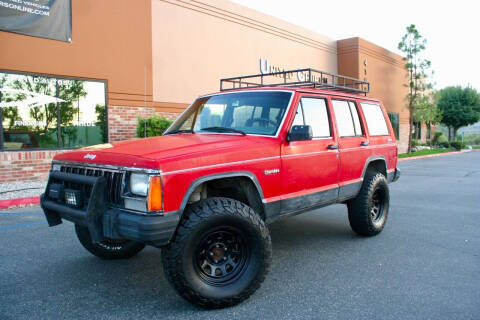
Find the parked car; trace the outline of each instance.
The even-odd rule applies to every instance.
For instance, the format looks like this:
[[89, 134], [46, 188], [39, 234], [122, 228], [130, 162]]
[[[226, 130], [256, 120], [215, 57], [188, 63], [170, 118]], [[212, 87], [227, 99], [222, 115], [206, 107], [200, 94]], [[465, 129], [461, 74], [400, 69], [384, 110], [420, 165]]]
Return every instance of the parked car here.
[[[114, 143], [58, 154], [53, 161], [49, 179], [41, 204], [50, 226], [58, 225], [64, 220], [72, 221], [81, 244], [94, 255], [107, 259], [130, 258], [148, 245], [162, 248], [162, 262], [167, 279], [182, 297], [197, 305], [208, 308], [228, 307], [242, 302], [259, 288], [268, 271], [272, 253], [271, 240], [267, 224], [279, 219], [336, 203], [347, 204], [349, 221], [353, 231], [363, 236], [372, 236], [381, 232], [385, 225], [389, 210], [389, 183], [398, 179], [401, 173], [396, 167], [398, 153], [393, 130], [382, 102], [364, 95], [370, 86], [367, 82], [308, 69], [269, 74], [222, 79], [220, 92], [199, 97], [172, 125], [162, 136]], [[278, 79], [279, 75], [282, 83], [263, 85], [269, 76]], [[287, 82], [296, 75], [303, 81]], [[262, 79], [255, 85], [254, 78]]]
[[2, 134], [4, 134], [4, 145], [6, 149], [11, 149], [32, 148], [38, 148], [39, 145], [35, 136], [32, 132], [20, 131], [6, 131]]

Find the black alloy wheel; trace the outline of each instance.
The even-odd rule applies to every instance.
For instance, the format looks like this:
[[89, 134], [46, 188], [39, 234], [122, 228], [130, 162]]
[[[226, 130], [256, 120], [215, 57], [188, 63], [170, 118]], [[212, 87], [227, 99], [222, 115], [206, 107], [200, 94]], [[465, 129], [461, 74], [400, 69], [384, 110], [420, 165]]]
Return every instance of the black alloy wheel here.
[[242, 272], [245, 266], [248, 262], [249, 254], [244, 237], [238, 229], [232, 227], [224, 226], [207, 234], [199, 243], [196, 250], [195, 265], [200, 277], [207, 283], [215, 285], [222, 285], [230, 283], [235, 280]]
[[374, 192], [372, 198], [370, 209], [370, 213], [372, 218], [373, 223], [377, 223], [381, 221], [383, 217], [385, 205], [385, 193], [383, 189], [377, 188]]

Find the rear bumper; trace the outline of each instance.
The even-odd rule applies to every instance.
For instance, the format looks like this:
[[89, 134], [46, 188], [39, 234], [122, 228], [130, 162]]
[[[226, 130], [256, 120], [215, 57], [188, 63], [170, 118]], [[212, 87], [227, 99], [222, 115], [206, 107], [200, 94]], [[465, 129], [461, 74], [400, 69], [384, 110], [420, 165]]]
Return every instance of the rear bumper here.
[[50, 181], [47, 185], [45, 194], [41, 195], [40, 203], [50, 227], [62, 223], [62, 220], [67, 220], [88, 227], [93, 242], [98, 243], [102, 241], [106, 238], [117, 239], [128, 239], [159, 247], [168, 244], [176, 229], [180, 216], [177, 212], [170, 212], [160, 215], [156, 214], [146, 215], [140, 215], [117, 208], [108, 208], [105, 202], [105, 179], [102, 177], [87, 177], [75, 174], [51, 173], [50, 179], [53, 176], [56, 181], [63, 179], [92, 186], [92, 191], [87, 205], [81, 209], [71, 207], [56, 199], [48, 198]]
[[387, 178], [388, 182], [393, 182], [397, 181], [400, 177], [401, 173], [401, 170], [398, 168], [396, 168], [393, 172], [389, 173]]

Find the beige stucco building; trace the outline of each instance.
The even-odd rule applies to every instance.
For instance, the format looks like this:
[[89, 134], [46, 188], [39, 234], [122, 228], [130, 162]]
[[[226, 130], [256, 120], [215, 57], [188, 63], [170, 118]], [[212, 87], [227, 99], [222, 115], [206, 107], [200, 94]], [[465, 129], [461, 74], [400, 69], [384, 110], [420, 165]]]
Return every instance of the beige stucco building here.
[[[392, 117], [398, 120], [399, 150], [405, 152], [408, 138], [408, 111], [405, 106], [406, 89], [403, 85], [406, 75], [402, 57], [361, 38], [354, 38], [342, 40], [332, 39], [317, 33], [225, 0], [144, 0], [140, 1], [122, 0], [72, 0], [72, 42], [63, 42], [0, 31], [0, 76], [44, 78], [58, 83], [58, 79], [85, 81], [85, 89], [98, 84], [106, 94], [99, 103], [88, 91], [86, 96], [78, 97], [78, 107], [68, 124], [58, 123], [50, 135], [59, 139], [47, 145], [44, 138], [15, 150], [15, 143], [10, 143], [10, 148], [0, 146], [0, 181], [44, 179], [51, 158], [67, 146], [74, 147], [92, 143], [96, 139], [79, 140], [79, 126], [87, 124], [91, 126], [85, 133], [92, 132], [100, 139], [114, 141], [134, 138], [136, 134], [137, 118], [158, 114], [173, 119], [188, 106], [191, 101], [201, 94], [218, 91], [220, 78], [260, 73], [261, 58], [264, 66], [274, 71], [308, 67], [368, 80], [371, 84], [371, 96], [381, 99]], [[95, 100], [96, 106], [104, 104], [105, 125], [108, 130], [97, 125], [102, 113], [97, 114], [96, 122], [88, 120], [94, 106], [87, 106]], [[61, 135], [67, 127], [78, 133], [74, 138]], [[1, 129], [5, 132], [13, 132], [4, 118]]]

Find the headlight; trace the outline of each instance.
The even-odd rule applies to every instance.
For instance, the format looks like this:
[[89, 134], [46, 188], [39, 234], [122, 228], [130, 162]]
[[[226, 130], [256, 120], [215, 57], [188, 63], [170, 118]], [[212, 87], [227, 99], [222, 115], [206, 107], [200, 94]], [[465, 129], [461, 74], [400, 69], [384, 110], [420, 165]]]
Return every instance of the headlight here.
[[133, 194], [143, 196], [147, 196], [149, 183], [149, 176], [145, 174], [138, 174], [132, 173], [130, 176], [130, 190]]
[[61, 171], [61, 165], [59, 164], [53, 164], [52, 167], [52, 171]]

